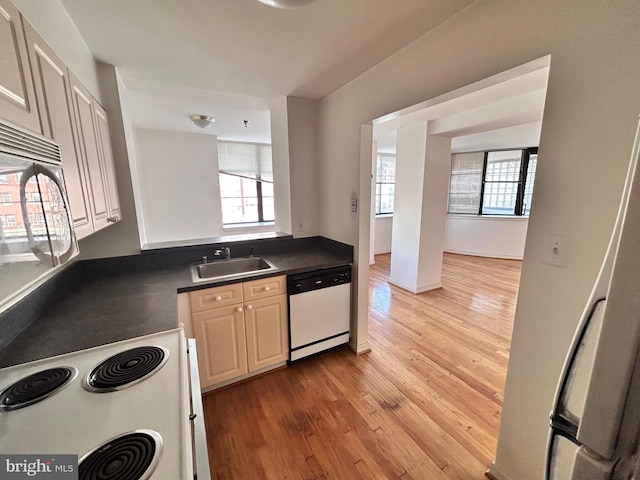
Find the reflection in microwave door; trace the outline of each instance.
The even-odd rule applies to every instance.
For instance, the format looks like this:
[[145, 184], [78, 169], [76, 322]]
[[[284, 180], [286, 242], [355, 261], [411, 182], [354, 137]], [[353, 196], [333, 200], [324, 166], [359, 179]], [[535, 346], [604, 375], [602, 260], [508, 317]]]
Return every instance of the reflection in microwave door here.
[[[73, 253], [73, 232], [67, 207], [63, 194], [63, 188], [59, 178], [50, 170], [34, 164], [23, 170], [20, 180], [20, 195], [21, 209], [29, 246], [34, 255], [43, 262], [50, 262], [52, 257], [56, 258], [56, 263], [64, 263]], [[26, 192], [27, 183], [37, 183], [40, 201], [39, 206], [43, 209], [45, 226], [49, 234], [47, 238], [43, 239], [36, 238], [31, 223], [28, 208], [28, 196]], [[48, 199], [47, 203], [41, 200]]]

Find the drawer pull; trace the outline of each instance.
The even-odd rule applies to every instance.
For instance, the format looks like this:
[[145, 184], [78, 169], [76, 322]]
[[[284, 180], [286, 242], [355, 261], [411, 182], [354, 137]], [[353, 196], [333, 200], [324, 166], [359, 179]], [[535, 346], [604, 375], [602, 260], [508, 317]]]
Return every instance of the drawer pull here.
[[271, 291], [270, 290], [270, 287], [268, 286], [267, 286], [263, 289], [267, 292]]
[[222, 297], [220, 296], [216, 296], [215, 299], [215, 301], [219, 301], [218, 302], [222, 300]]
[[249, 305], [246, 306], [247, 310], [252, 310], [253, 308], [253, 306], [249, 304]]
[[236, 312], [242, 312], [243, 310], [243, 308], [242, 307], [238, 307], [236, 310], [238, 311]]

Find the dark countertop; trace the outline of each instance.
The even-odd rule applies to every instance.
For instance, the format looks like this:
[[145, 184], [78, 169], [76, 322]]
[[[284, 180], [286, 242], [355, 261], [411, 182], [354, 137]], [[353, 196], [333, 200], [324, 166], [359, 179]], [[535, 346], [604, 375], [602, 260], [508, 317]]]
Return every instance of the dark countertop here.
[[[197, 262], [205, 248], [211, 254], [211, 246], [165, 250], [133, 256], [77, 262], [48, 283], [57, 283], [47, 286], [46, 299], [28, 298], [17, 308], [0, 316], [0, 322], [21, 321], [27, 324], [18, 335], [0, 350], [0, 368], [174, 328], [177, 323], [177, 293], [271, 276], [299, 273], [347, 264], [353, 261], [352, 247], [319, 237], [296, 240], [290, 238], [256, 245], [255, 254], [265, 257], [279, 268], [261, 274], [240, 276], [216, 282], [192, 283], [190, 265]], [[245, 245], [228, 244], [232, 249], [232, 257], [243, 256]]]

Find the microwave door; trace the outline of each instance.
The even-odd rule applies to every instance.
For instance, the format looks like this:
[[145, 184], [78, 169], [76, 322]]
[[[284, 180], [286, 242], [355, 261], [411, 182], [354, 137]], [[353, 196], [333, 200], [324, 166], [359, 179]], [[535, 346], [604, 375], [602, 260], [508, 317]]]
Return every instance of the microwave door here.
[[61, 169], [56, 167], [45, 167], [37, 165], [35, 171], [39, 195], [44, 213], [44, 218], [49, 237], [49, 251], [44, 253], [54, 257], [56, 264], [63, 264], [78, 252], [75, 236], [64, 188], [64, 182]]

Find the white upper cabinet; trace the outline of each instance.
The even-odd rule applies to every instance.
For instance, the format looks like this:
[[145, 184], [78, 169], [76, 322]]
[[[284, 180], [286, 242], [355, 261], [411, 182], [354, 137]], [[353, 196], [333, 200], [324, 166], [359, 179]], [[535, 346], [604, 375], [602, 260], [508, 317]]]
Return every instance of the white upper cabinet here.
[[97, 135], [94, 116], [93, 98], [87, 89], [71, 74], [71, 96], [75, 118], [76, 135], [79, 146], [78, 150], [83, 162], [87, 168], [87, 177], [90, 195], [90, 201], [94, 230], [97, 231], [109, 225], [109, 210], [107, 196], [107, 188], [106, 175], [100, 151], [100, 146]]
[[7, 0], [0, 0], [0, 116], [16, 124], [37, 132], [41, 133], [34, 93], [34, 89], [24, 36], [19, 11]]
[[0, 0], [0, 117], [51, 138], [60, 145], [66, 187], [77, 238], [81, 239], [119, 220], [121, 216], [110, 135], [106, 111], [70, 71], [60, 58], [9, 0]]
[[86, 178], [86, 167], [77, 151], [78, 147], [75, 140], [73, 106], [72, 108], [70, 82], [67, 68], [61, 60], [44, 41], [31, 25], [23, 19], [23, 23], [35, 86], [42, 133], [59, 143], [64, 171], [65, 181], [77, 238], [83, 238], [94, 232]]
[[101, 159], [104, 166], [107, 193], [108, 207], [108, 222], [114, 223], [120, 220], [121, 216], [120, 206], [115, 171], [115, 167], [113, 155], [107, 114], [103, 107], [94, 100], [93, 104], [97, 137]]

